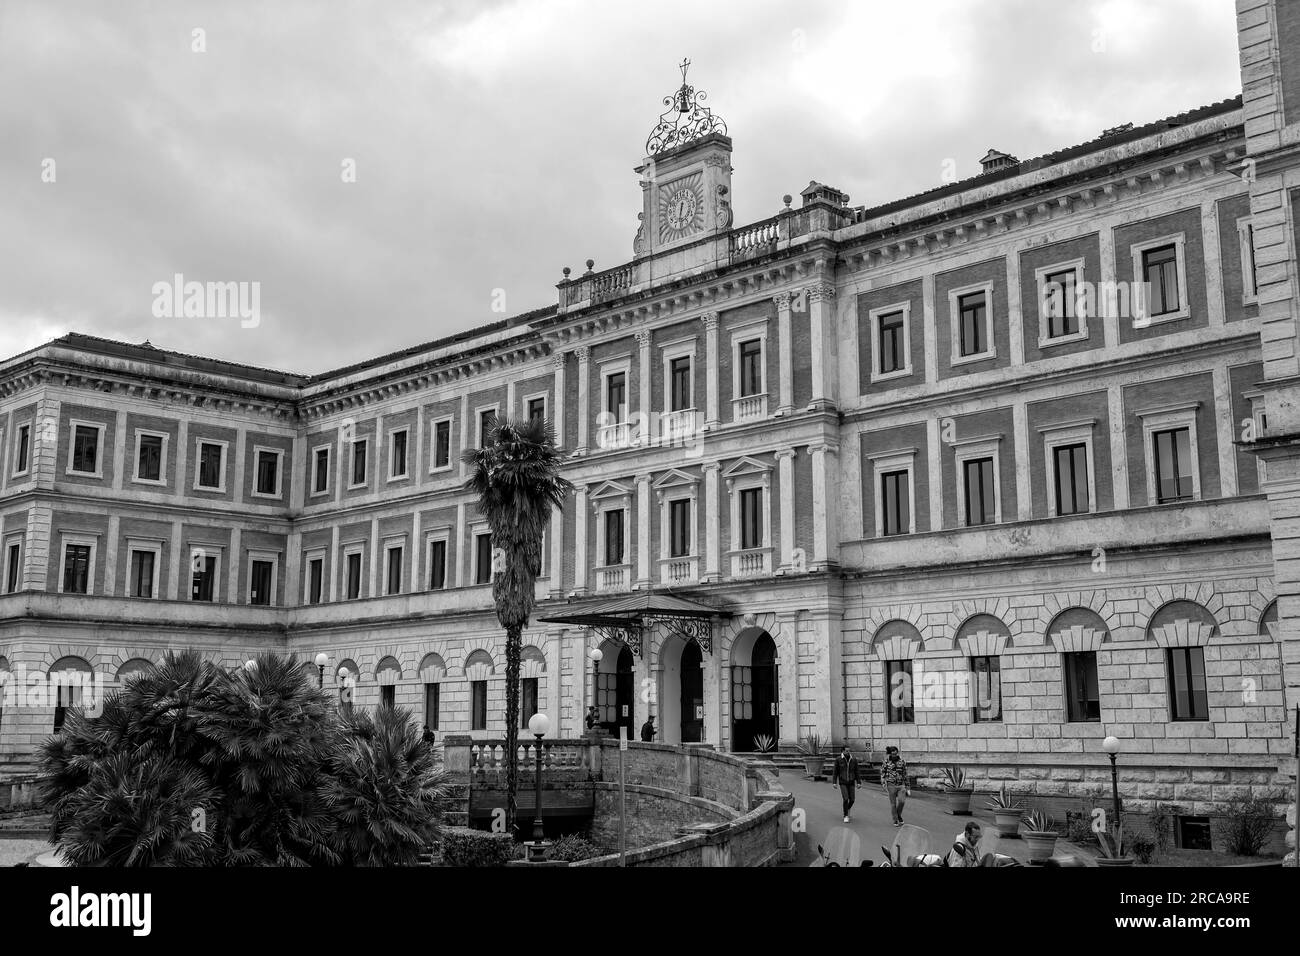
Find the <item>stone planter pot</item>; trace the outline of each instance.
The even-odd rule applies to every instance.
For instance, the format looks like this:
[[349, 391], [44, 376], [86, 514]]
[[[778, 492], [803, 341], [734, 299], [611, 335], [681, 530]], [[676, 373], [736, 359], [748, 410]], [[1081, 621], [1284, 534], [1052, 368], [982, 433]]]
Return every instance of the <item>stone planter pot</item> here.
[[811, 777], [821, 776], [823, 772], [824, 760], [823, 756], [813, 756], [805, 755], [803, 759], [805, 774]]
[[1136, 863], [1136, 859], [1132, 857], [1111, 858], [1098, 856], [1095, 861], [1098, 866], [1132, 866]]
[[1019, 838], [1019, 828], [1023, 810], [1008, 810], [994, 809], [995, 827], [1000, 837]]
[[1039, 831], [1023, 830], [1020, 835], [1028, 846], [1031, 861], [1044, 861], [1050, 859], [1054, 853], [1054, 848], [1059, 835], [1054, 831]]
[[973, 789], [962, 789], [960, 790], [945, 790], [944, 795], [947, 811], [953, 815], [970, 815], [970, 804], [973, 793]]

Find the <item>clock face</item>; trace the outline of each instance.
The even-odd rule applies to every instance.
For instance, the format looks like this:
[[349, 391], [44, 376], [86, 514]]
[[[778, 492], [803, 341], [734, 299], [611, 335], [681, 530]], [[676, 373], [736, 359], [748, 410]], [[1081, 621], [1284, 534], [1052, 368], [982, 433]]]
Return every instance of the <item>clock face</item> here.
[[697, 173], [661, 187], [659, 193], [659, 239], [661, 243], [673, 242], [691, 235], [703, 229], [703, 177]]

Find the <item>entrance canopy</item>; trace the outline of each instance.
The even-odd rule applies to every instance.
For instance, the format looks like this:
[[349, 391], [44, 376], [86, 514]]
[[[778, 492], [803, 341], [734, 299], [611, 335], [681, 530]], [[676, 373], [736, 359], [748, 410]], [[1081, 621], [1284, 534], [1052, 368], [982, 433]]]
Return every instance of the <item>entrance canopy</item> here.
[[645, 635], [657, 625], [666, 633], [697, 641], [706, 653], [712, 652], [712, 626], [714, 622], [731, 616], [730, 611], [663, 592], [645, 591], [628, 597], [586, 602], [559, 613], [539, 617], [539, 621], [591, 628], [606, 638], [626, 644], [637, 657], [643, 655]]

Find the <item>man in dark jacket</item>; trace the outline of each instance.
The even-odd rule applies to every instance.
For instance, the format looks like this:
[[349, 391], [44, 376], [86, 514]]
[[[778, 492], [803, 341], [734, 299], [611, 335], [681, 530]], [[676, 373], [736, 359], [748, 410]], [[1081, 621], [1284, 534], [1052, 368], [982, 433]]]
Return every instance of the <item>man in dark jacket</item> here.
[[642, 742], [652, 742], [655, 734], [654, 717], [651, 714], [641, 728], [640, 734]]
[[850, 811], [855, 801], [856, 785], [858, 778], [858, 761], [851, 753], [847, 740], [843, 745], [840, 755], [835, 760], [832, 783], [839, 786], [842, 798], [843, 810], [843, 822], [847, 824], [850, 820]]

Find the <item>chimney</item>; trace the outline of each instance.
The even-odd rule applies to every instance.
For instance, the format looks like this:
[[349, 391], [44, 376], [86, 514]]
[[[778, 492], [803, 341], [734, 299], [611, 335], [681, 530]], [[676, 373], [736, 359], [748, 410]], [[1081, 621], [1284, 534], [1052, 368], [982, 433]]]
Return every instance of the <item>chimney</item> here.
[[1019, 159], [1009, 154], [990, 148], [986, 154], [980, 161], [984, 173], [1020, 164]]
[[840, 207], [847, 206], [850, 196], [834, 187], [819, 183], [815, 181], [810, 181], [809, 186], [801, 192], [802, 201], [801, 205], [806, 206], [819, 201], [826, 202], [833, 206]]

